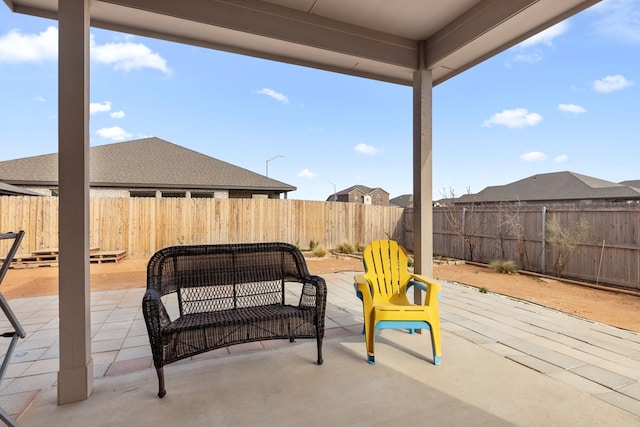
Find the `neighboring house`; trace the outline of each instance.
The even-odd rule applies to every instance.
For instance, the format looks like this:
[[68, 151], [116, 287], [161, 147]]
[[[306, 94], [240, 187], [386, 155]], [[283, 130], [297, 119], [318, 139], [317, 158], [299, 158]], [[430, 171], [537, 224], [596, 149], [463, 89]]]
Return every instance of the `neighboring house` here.
[[[279, 198], [283, 194], [287, 199], [287, 192], [296, 191], [295, 187], [155, 137], [92, 147], [90, 147], [90, 195], [100, 197], [164, 197], [239, 198]], [[48, 154], [0, 162], [0, 181], [42, 195], [58, 195], [58, 154]]]
[[404, 208], [413, 208], [413, 194], [406, 194], [394, 198], [389, 200], [389, 204], [397, 206]]
[[380, 188], [371, 188], [361, 185], [355, 185], [339, 192], [331, 194], [327, 199], [327, 201], [334, 201], [356, 203], [374, 205], [381, 205], [385, 206], [389, 205], [389, 193]]
[[627, 181], [623, 181], [618, 184], [625, 185], [639, 189], [640, 189], [640, 180], [631, 180]]
[[[404, 208], [413, 208], [414, 206], [413, 198], [413, 194], [406, 194], [394, 198], [389, 201], [391, 205], [393, 205]], [[451, 199], [442, 199], [438, 201], [434, 201], [433, 207], [440, 207], [449, 203], [451, 203]]]
[[616, 183], [572, 172], [560, 172], [534, 175], [505, 185], [488, 187], [476, 194], [470, 194], [459, 197], [455, 204], [497, 204], [507, 202], [516, 202], [534, 204], [569, 203], [589, 204], [594, 203], [608, 203], [631, 202], [640, 203], [640, 189], [629, 185]]

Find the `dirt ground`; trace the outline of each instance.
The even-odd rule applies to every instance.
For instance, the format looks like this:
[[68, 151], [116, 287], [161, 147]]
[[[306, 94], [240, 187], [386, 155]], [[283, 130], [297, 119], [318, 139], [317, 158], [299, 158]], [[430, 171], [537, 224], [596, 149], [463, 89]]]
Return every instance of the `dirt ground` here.
[[[487, 268], [465, 264], [460, 265], [434, 265], [434, 276], [438, 279], [452, 281], [486, 289], [490, 292], [502, 294], [559, 310], [574, 315], [614, 326], [640, 332], [640, 292], [636, 295], [625, 293], [600, 290], [550, 279], [521, 274], [510, 275], [497, 273]], [[0, 289], [6, 299], [58, 294], [58, 267], [39, 267], [27, 269], [9, 269]], [[93, 291], [145, 287], [146, 259], [125, 259], [115, 263], [91, 264], [90, 271], [91, 287]], [[308, 258], [307, 261], [310, 272], [314, 274], [324, 274], [342, 271], [362, 271], [362, 260], [352, 257], [330, 255], [322, 259]]]

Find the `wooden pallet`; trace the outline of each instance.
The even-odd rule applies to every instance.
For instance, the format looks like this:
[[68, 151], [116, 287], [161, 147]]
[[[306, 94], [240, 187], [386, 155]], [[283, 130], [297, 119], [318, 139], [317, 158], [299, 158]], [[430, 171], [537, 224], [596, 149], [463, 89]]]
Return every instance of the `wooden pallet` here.
[[122, 259], [126, 257], [126, 250], [117, 250], [113, 251], [99, 251], [90, 255], [90, 263], [98, 263], [117, 262]]
[[[16, 254], [9, 268], [21, 269], [25, 268], [48, 267], [57, 266], [59, 259], [58, 248], [49, 248], [34, 251], [30, 254]], [[90, 263], [100, 263], [117, 262], [126, 257], [126, 250], [100, 251], [99, 248], [90, 248]]]
[[57, 259], [54, 261], [50, 261], [34, 260], [27, 258], [23, 258], [21, 259], [14, 259], [12, 263], [10, 264], [9, 268], [14, 269], [36, 268], [39, 267], [51, 267], [59, 265]]

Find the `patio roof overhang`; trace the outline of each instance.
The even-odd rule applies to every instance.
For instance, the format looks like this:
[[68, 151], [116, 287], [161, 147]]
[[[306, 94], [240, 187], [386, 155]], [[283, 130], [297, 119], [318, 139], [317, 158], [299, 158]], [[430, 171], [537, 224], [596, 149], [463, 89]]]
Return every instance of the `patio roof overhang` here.
[[[413, 85], [413, 72], [424, 67], [432, 72], [434, 86], [461, 72], [594, 4], [600, 0], [407, 0], [391, 2], [380, 0], [226, 0], [191, 0], [171, 1], [145, 0], [91, 0], [91, 26], [252, 56], [405, 85]], [[4, 0], [13, 11], [54, 19], [58, 17], [58, 0]]]
[[414, 259], [416, 272], [430, 275], [432, 260], [432, 87], [600, 1], [598, 0], [400, 0], [392, 2], [380, 0], [86, 0], [4, 0], [12, 11], [59, 20], [59, 109], [60, 235], [59, 280], [60, 346], [60, 369], [58, 377], [58, 403], [65, 403], [85, 399], [91, 394], [93, 372], [90, 341], [89, 280], [89, 139], [88, 135], [89, 73], [89, 26], [172, 41], [388, 82], [413, 86], [413, 130]]

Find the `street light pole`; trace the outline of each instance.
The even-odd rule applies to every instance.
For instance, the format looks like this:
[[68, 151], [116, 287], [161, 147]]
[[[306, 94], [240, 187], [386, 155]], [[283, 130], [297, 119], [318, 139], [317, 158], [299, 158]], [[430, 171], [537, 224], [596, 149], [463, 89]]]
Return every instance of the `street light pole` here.
[[270, 159], [266, 160], [266, 175], [268, 178], [269, 174], [269, 162], [276, 159], [277, 158], [284, 157], [284, 155], [278, 155]]
[[337, 197], [336, 184], [330, 181], [328, 181], [329, 183], [333, 185], [334, 189], [333, 196], [333, 201], [337, 201]]

